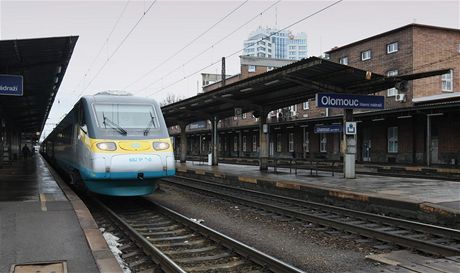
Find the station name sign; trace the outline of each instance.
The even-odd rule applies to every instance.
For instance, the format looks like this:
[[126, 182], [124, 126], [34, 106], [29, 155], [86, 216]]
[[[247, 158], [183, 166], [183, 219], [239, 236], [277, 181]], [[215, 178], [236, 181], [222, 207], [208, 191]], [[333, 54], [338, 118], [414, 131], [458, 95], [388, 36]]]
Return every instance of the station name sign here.
[[316, 93], [316, 106], [322, 108], [332, 108], [355, 109], [384, 109], [384, 96], [376, 96], [354, 95], [347, 94], [327, 93]]
[[314, 133], [318, 134], [323, 133], [341, 133], [342, 131], [342, 124], [334, 124], [330, 125], [325, 125], [315, 126], [314, 129]]
[[0, 74], [0, 95], [21, 96], [23, 96], [23, 77], [20, 75], [8, 75]]

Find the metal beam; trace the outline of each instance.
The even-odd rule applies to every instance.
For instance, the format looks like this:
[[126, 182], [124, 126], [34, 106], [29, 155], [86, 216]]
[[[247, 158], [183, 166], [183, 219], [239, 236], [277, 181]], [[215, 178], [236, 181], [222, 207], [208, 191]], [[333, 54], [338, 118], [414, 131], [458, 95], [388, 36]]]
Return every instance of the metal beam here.
[[285, 77], [284, 75], [284, 79], [294, 82], [311, 89], [316, 89], [317, 91], [326, 92], [331, 92], [346, 93], [345, 89], [332, 85], [315, 81], [297, 77], [293, 75], [286, 75]]
[[242, 107], [240, 106], [251, 108], [252, 111], [260, 111], [262, 110], [262, 106], [253, 103], [249, 100], [237, 100], [228, 98], [224, 98], [215, 96], [211, 97], [216, 100], [222, 101], [228, 103], [229, 103], [236, 107]]

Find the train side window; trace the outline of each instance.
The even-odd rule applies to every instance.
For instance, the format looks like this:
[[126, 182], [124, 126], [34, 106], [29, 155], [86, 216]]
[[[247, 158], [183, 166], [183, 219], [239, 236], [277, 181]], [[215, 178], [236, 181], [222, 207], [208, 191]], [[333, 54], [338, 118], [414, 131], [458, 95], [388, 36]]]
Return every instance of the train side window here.
[[82, 131], [86, 134], [87, 134], [87, 126], [84, 112], [84, 108], [82, 103], [80, 103], [79, 112], [79, 124]]

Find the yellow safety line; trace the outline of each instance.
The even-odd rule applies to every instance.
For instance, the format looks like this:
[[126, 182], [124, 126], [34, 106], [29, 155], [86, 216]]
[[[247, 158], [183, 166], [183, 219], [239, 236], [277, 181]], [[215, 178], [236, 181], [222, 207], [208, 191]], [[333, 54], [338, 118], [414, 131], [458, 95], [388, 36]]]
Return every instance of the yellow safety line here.
[[46, 202], [46, 197], [44, 193], [40, 193], [40, 194], [41, 210], [43, 211], [47, 211]]

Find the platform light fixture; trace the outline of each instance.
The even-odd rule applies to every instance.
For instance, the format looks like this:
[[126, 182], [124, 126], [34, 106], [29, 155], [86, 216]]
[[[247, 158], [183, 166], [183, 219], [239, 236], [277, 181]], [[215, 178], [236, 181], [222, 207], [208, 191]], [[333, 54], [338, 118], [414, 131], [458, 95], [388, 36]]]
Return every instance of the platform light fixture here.
[[278, 78], [277, 80], [274, 80], [263, 84], [266, 86], [272, 85], [279, 82]]
[[435, 116], [441, 116], [445, 113], [430, 113], [432, 114], [428, 114], [426, 115], [430, 117]]
[[253, 90], [253, 88], [251, 87], [247, 88], [245, 88], [240, 90], [240, 92], [245, 93], [243, 92], [247, 92]]
[[224, 98], [233, 96], [234, 95], [229, 93], [228, 94], [224, 94], [220, 97]]
[[199, 105], [199, 103], [197, 102], [190, 105], [193, 106], [193, 107]]
[[402, 116], [398, 116], [397, 119], [401, 119], [412, 118], [412, 115], [406, 115]]
[[372, 121], [382, 121], [385, 119], [383, 118], [375, 118], [377, 119], [372, 119]]
[[57, 75], [54, 82], [57, 84], [59, 81], [59, 77]]

